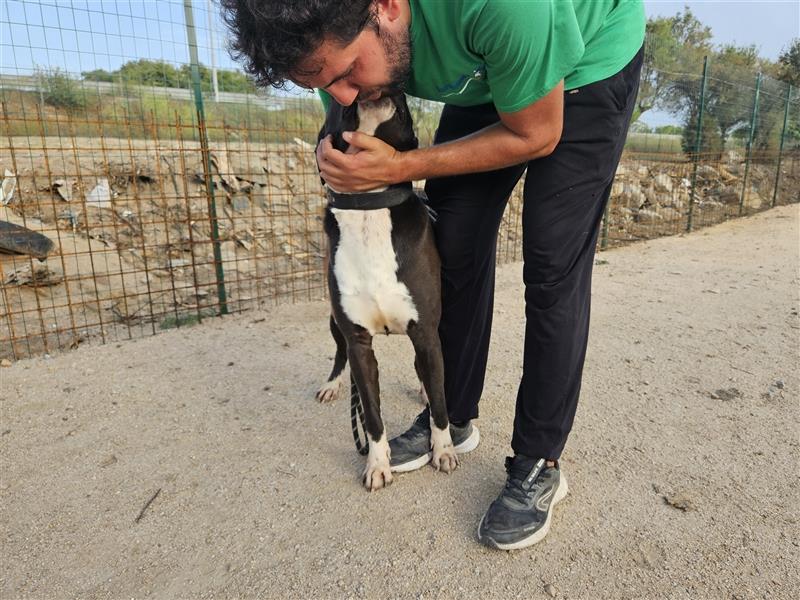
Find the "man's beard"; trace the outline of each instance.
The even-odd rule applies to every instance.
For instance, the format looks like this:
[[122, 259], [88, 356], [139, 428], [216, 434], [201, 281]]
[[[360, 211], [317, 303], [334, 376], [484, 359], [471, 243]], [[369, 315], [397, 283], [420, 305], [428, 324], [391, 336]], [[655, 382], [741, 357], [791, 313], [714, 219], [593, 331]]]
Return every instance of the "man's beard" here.
[[409, 29], [403, 30], [396, 35], [384, 29], [379, 29], [378, 33], [382, 48], [385, 54], [389, 69], [389, 82], [384, 85], [360, 92], [355, 101], [362, 101], [369, 99], [377, 93], [381, 96], [390, 96], [404, 93], [411, 74], [411, 49]]

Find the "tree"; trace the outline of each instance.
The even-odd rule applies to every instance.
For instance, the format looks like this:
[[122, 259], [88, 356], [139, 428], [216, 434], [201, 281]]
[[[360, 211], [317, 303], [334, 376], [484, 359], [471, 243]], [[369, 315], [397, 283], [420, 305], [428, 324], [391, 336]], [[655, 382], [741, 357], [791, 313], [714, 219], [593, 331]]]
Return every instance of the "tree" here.
[[[134, 85], [143, 85], [157, 87], [191, 88], [192, 84], [191, 73], [191, 66], [183, 64], [179, 69], [164, 61], [155, 61], [144, 59], [126, 62], [118, 69], [111, 72], [101, 69], [83, 72], [82, 76], [84, 80], [109, 82], [118, 81]], [[256, 87], [252, 80], [245, 74], [237, 71], [221, 69], [217, 71], [219, 89], [226, 92], [255, 93]], [[210, 92], [212, 88], [212, 79], [211, 70], [200, 63], [199, 67], [202, 91]]]
[[689, 8], [685, 7], [683, 12], [670, 17], [660, 17], [647, 22], [646, 53], [637, 101], [637, 116], [653, 108], [664, 108], [674, 91], [673, 86], [676, 74], [692, 74], [699, 75], [702, 69], [703, 57], [711, 51], [712, 30], [700, 22], [693, 14]]
[[62, 108], [70, 112], [75, 112], [86, 109], [88, 104], [85, 92], [78, 81], [74, 79], [67, 73], [56, 67], [48, 70], [37, 70], [37, 76], [42, 87], [42, 97], [45, 103], [58, 108]]
[[739, 47], [729, 44], [721, 47], [712, 57], [712, 76], [708, 78], [706, 94], [706, 109], [708, 114], [712, 115], [718, 126], [723, 146], [731, 133], [741, 126], [749, 126], [752, 115], [758, 58], [755, 46]]
[[[219, 90], [226, 92], [251, 93], [256, 93], [256, 87], [253, 81], [248, 76], [243, 73], [231, 70], [218, 69], [217, 74]], [[200, 63], [199, 68], [201, 83], [201, 89], [208, 91], [212, 91], [212, 77], [211, 70]], [[183, 83], [182, 87], [191, 87], [191, 65], [183, 65], [181, 68], [181, 75]]]
[[94, 69], [96, 70], [82, 72], [81, 75], [84, 80], [89, 81], [109, 82], [113, 82], [114, 76], [112, 73], [102, 69]]
[[121, 80], [127, 83], [139, 85], [145, 85], [159, 87], [188, 87], [185, 85], [181, 85], [181, 75], [180, 71], [170, 64], [164, 61], [156, 61], [142, 59], [135, 61], [130, 61], [122, 65], [114, 74], [119, 76]]
[[685, 118], [685, 126], [682, 131], [681, 144], [684, 153], [688, 156], [698, 155], [701, 160], [706, 160], [717, 163], [721, 158], [724, 147], [719, 125], [712, 115], [704, 113], [703, 118], [701, 139], [699, 148], [695, 148], [698, 122], [699, 104], [692, 108]]
[[779, 79], [795, 87], [800, 86], [800, 38], [795, 38], [785, 50], [781, 54], [778, 59], [779, 67], [778, 79]]

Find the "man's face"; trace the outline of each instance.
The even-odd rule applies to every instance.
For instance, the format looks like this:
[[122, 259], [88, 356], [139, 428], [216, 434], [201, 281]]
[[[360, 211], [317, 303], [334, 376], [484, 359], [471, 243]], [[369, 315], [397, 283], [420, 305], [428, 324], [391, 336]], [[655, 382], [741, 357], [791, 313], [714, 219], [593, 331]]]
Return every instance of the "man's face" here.
[[395, 32], [388, 29], [368, 26], [349, 44], [344, 46], [334, 41], [325, 41], [301, 66], [302, 71], [320, 71], [312, 75], [299, 75], [294, 81], [303, 87], [325, 89], [340, 105], [347, 106], [356, 101], [365, 101], [402, 92], [410, 73], [411, 51], [408, 29], [400, 28]]

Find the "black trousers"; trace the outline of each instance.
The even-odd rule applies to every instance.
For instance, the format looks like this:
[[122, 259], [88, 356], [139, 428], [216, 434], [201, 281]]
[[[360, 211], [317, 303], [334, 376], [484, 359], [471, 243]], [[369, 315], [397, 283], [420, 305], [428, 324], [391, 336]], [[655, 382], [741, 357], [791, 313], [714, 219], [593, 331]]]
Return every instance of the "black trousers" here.
[[[509, 195], [527, 167], [522, 218], [526, 324], [522, 377], [517, 396], [512, 447], [515, 453], [540, 458], [559, 459], [572, 426], [578, 401], [589, 330], [591, 277], [599, 226], [622, 150], [635, 102], [643, 56], [642, 50], [621, 72], [607, 79], [565, 93], [563, 138], [550, 156], [496, 171], [428, 180], [426, 194], [438, 216], [435, 225], [436, 241], [442, 259], [443, 313], [439, 331], [443, 347], [445, 370], [445, 390], [450, 421], [460, 422], [476, 418], [485, 378], [492, 321], [497, 233]], [[448, 105], [443, 110], [434, 144], [460, 138], [500, 120], [492, 104], [465, 108]]]

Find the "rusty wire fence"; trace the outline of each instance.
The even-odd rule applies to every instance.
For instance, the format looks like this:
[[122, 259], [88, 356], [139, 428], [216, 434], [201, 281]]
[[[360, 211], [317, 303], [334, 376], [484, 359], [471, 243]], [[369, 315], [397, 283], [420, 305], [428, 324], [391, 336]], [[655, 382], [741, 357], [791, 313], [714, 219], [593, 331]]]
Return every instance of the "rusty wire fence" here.
[[[323, 213], [325, 200], [315, 166], [313, 150], [323, 113], [317, 98], [306, 94], [275, 95], [257, 91], [225, 54], [225, 32], [210, 0], [145, 2], [138, 0], [96, 3], [44, 0], [6, 1], [0, 8], [0, 166], [0, 359], [19, 359], [95, 341], [106, 342], [145, 336], [220, 315], [276, 303], [325, 298]], [[709, 84], [712, 67], [684, 75], [685, 106], [674, 112], [675, 132], [632, 131], [600, 235], [603, 246], [681, 232], [798, 199], [800, 178], [800, 112], [796, 90], [750, 71], [740, 80]], [[521, 259], [520, 189], [513, 193], [498, 237], [498, 261]], [[440, 108], [432, 102], [410, 100], [421, 143], [430, 144]], [[721, 96], [747, 116], [718, 141]], [[704, 102], [715, 103], [712, 126], [697, 117], [711, 114]], [[653, 68], [643, 78], [662, 75]], [[754, 124], [746, 137], [739, 131]], [[726, 85], [737, 93], [725, 96]]]

